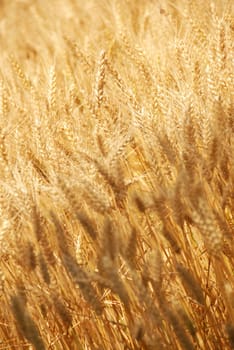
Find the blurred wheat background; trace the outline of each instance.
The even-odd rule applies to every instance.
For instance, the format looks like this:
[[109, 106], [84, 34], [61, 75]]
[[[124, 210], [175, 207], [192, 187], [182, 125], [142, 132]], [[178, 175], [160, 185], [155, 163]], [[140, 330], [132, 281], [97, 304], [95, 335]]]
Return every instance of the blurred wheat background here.
[[233, 54], [234, 32], [233, 2], [229, 0], [160, 0], [1, 0], [0, 5], [0, 309], [0, 350], [26, 349], [87, 350], [162, 349], [181, 350], [185, 349], [234, 350], [234, 126], [233, 104], [234, 60]]

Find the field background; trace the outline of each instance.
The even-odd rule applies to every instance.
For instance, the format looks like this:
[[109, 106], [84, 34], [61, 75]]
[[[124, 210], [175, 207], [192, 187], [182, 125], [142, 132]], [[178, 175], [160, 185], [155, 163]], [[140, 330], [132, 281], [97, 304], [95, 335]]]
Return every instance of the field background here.
[[234, 126], [233, 103], [234, 60], [233, 53], [234, 29], [233, 4], [231, 0], [163, 0], [159, 1], [147, 0], [1, 0], [0, 8], [0, 350], [27, 349], [85, 350], [172, 349], [234, 350]]

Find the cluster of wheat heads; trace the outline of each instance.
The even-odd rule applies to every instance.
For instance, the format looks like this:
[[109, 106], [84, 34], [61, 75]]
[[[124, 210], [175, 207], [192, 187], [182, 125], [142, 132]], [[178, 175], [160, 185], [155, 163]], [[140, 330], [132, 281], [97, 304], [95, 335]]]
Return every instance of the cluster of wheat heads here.
[[135, 349], [181, 349], [229, 350], [234, 348], [234, 195], [233, 34], [234, 29], [232, 1], [174, 0], [155, 1], [151, 0], [49, 0], [7, 0], [0, 3], [0, 216], [0, 349], [112, 350]]

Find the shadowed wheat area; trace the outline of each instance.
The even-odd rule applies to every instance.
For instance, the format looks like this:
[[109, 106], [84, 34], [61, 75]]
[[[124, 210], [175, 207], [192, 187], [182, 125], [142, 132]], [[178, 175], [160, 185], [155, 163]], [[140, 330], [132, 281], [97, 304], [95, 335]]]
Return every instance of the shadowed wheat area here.
[[147, 0], [1, 0], [0, 5], [0, 303], [0, 350], [28, 349], [83, 350], [163, 350], [229, 350], [234, 349], [234, 158], [233, 71], [234, 14], [232, 0], [163, 0], [159, 1]]

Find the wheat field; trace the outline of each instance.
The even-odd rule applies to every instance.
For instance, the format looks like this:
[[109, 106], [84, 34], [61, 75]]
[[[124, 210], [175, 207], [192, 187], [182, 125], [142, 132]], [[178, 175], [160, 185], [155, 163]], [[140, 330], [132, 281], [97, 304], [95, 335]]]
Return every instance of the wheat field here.
[[1, 0], [0, 5], [0, 290], [0, 350], [28, 349], [83, 350], [192, 350], [234, 350], [234, 120], [233, 106], [234, 58], [233, 54], [234, 32], [233, 4], [231, 0], [20, 0]]

